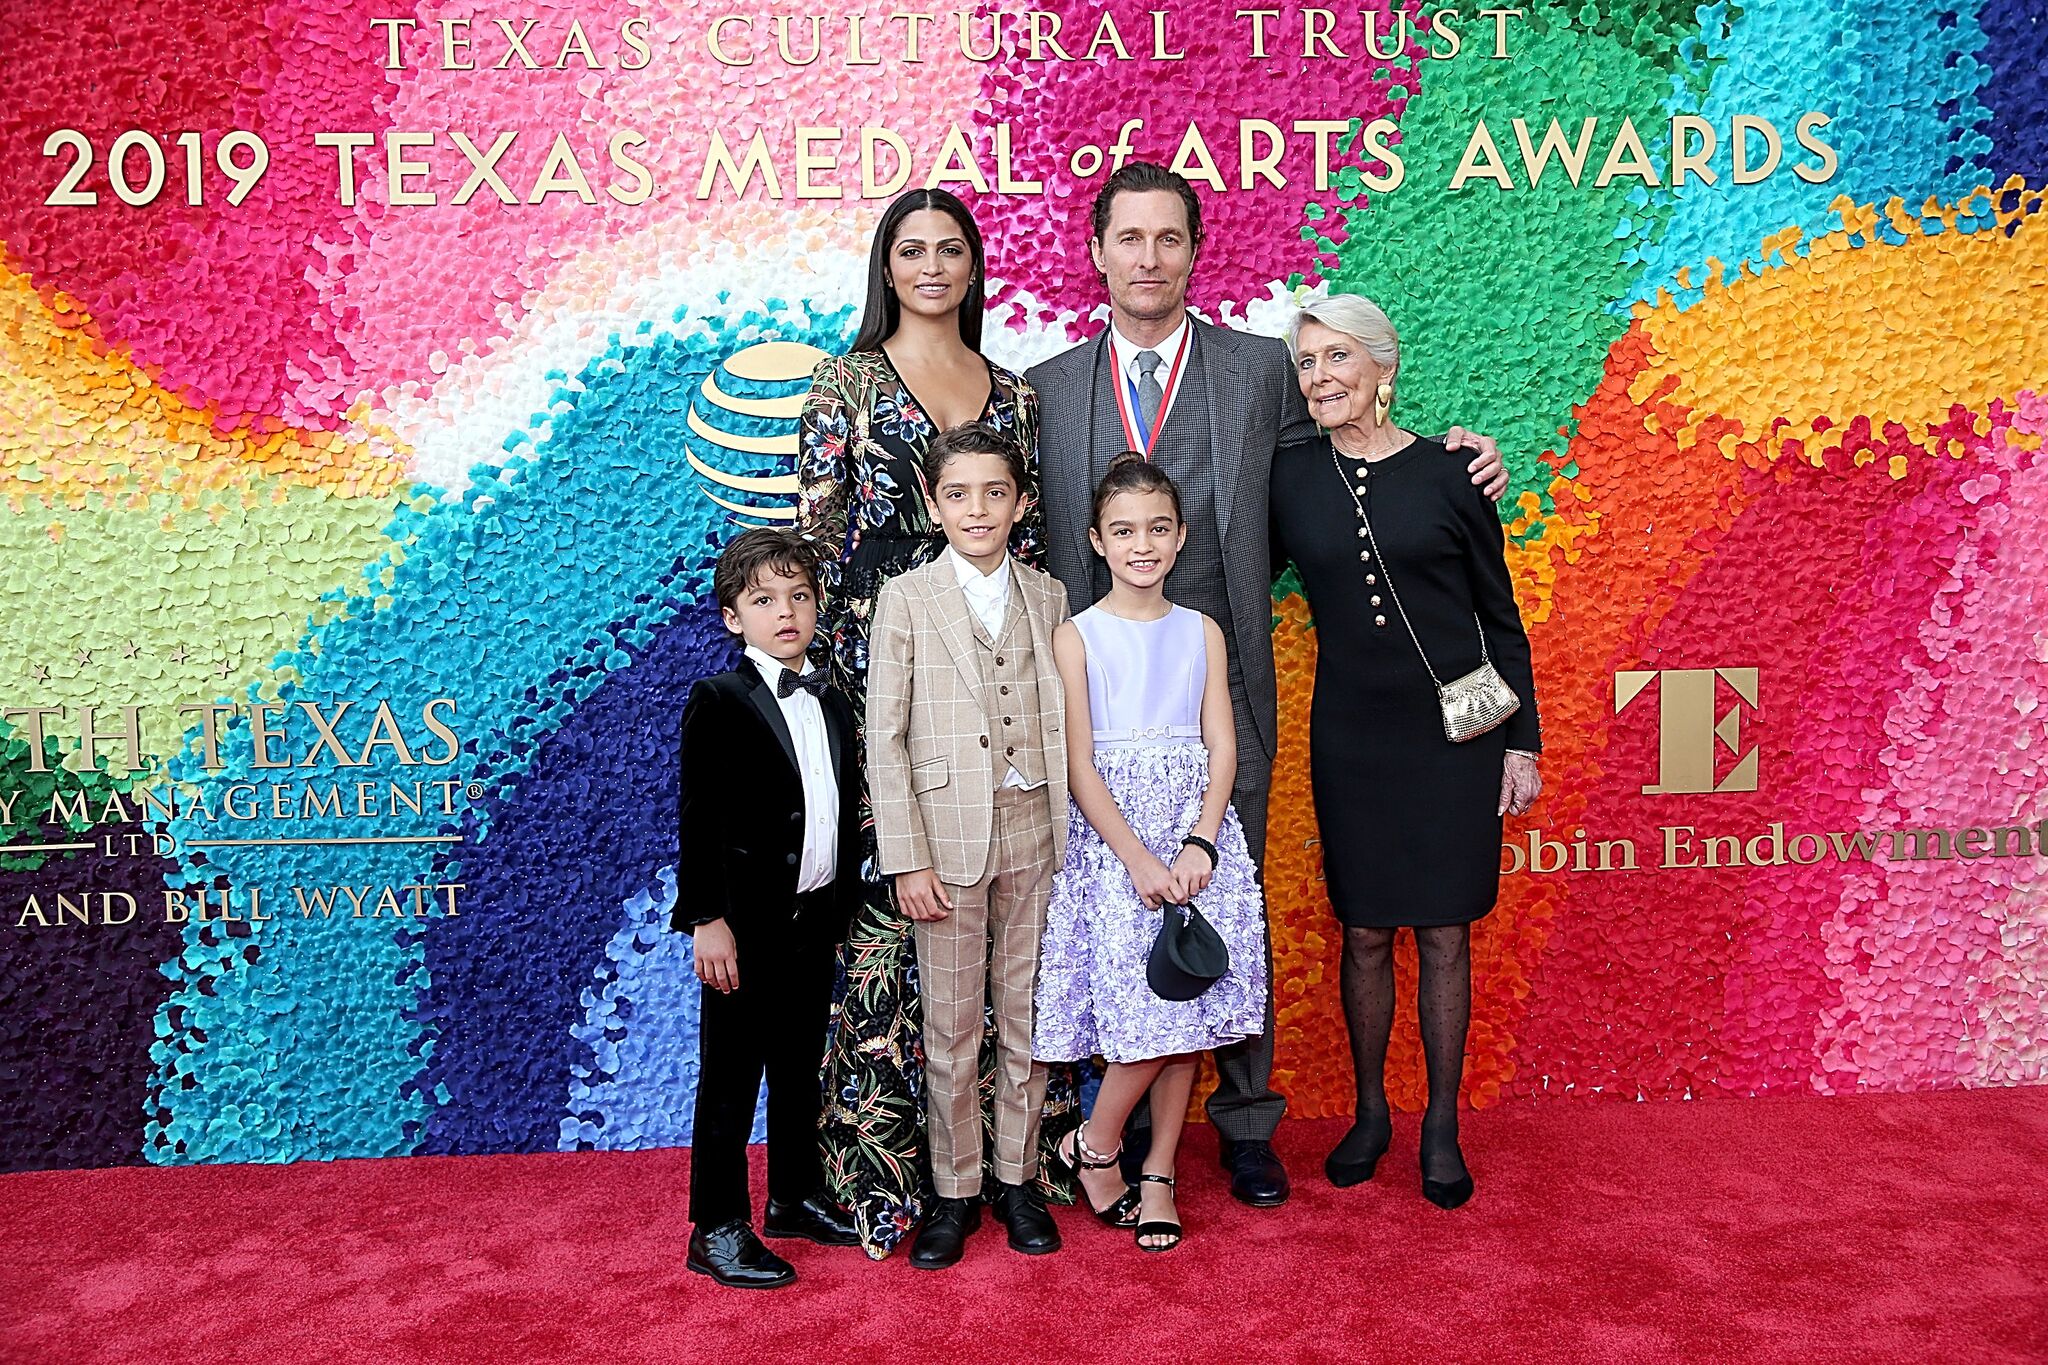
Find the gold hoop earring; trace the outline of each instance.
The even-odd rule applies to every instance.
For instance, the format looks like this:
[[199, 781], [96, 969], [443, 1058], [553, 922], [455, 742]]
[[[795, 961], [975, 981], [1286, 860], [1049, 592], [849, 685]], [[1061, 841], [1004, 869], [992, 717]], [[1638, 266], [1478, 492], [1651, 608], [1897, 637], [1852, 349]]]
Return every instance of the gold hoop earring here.
[[1393, 395], [1393, 389], [1390, 382], [1383, 381], [1378, 385], [1375, 396], [1374, 419], [1376, 426], [1385, 424], [1390, 411]]

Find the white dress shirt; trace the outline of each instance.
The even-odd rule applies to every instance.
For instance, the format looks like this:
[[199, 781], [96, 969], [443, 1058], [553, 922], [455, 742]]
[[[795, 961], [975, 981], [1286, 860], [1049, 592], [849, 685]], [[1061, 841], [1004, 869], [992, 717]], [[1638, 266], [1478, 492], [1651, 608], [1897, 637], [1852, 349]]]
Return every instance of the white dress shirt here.
[[[1110, 328], [1111, 346], [1119, 375], [1132, 386], [1141, 381], [1137, 358], [1141, 351], [1149, 349], [1157, 353], [1162, 361], [1156, 378], [1165, 391], [1157, 422], [1157, 426], [1163, 427], [1175, 396], [1175, 389], [1166, 389], [1168, 379], [1174, 374], [1182, 349], [1188, 344], [1191, 330], [1187, 314], [1183, 312], [1180, 322], [1173, 332], [1157, 346], [1143, 347], [1129, 340], [1112, 324]], [[1125, 388], [1121, 401], [1128, 401], [1131, 389]]]
[[[776, 699], [792, 738], [803, 791], [805, 822], [797, 885], [799, 893], [814, 891], [831, 884], [836, 874], [840, 792], [833, 769], [829, 737], [820, 699], [801, 687], [787, 696]], [[785, 664], [751, 645], [744, 651], [773, 690], [786, 668]]]
[[[1010, 558], [1006, 552], [995, 572], [985, 573], [949, 545], [945, 554], [951, 561], [969, 606], [992, 640], [1001, 638], [1011, 590]], [[1012, 765], [1008, 765], [1002, 786], [1008, 788], [1025, 788], [1028, 784]]]

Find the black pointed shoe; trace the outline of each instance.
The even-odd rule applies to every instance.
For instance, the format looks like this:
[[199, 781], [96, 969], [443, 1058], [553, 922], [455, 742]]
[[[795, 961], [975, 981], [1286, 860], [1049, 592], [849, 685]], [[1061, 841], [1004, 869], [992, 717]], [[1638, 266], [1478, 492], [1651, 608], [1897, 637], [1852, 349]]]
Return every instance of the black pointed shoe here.
[[860, 1240], [851, 1218], [825, 1195], [817, 1194], [795, 1202], [783, 1203], [770, 1198], [765, 1215], [763, 1232], [767, 1238], [802, 1238], [825, 1246], [856, 1246]]
[[1381, 1114], [1356, 1122], [1336, 1148], [1326, 1158], [1324, 1168], [1327, 1179], [1335, 1188], [1346, 1188], [1371, 1180], [1375, 1173], [1378, 1162], [1385, 1154], [1391, 1142], [1391, 1116]]
[[1058, 1251], [1062, 1245], [1057, 1226], [1046, 1207], [1042, 1196], [1033, 1184], [1013, 1185], [998, 1182], [990, 1201], [996, 1219], [1007, 1228], [1009, 1245], [1012, 1250], [1029, 1255], [1045, 1254]]
[[1423, 1194], [1429, 1202], [1444, 1210], [1453, 1210], [1462, 1206], [1472, 1198], [1475, 1190], [1475, 1182], [1469, 1173], [1449, 1182], [1434, 1181], [1425, 1175], [1422, 1180]]
[[931, 1211], [913, 1241], [910, 1252], [910, 1263], [913, 1268], [930, 1270], [951, 1267], [963, 1257], [966, 1239], [980, 1226], [982, 1202], [978, 1197], [961, 1199], [941, 1197], [935, 1201]]
[[795, 1268], [764, 1246], [745, 1221], [735, 1220], [710, 1228], [696, 1227], [690, 1239], [685, 1267], [690, 1271], [710, 1276], [721, 1285], [738, 1288], [774, 1288], [792, 1283], [796, 1278]]
[[[1420, 1156], [1423, 1194], [1429, 1202], [1444, 1210], [1453, 1210], [1467, 1203], [1473, 1197], [1475, 1185], [1460, 1148], [1455, 1121], [1438, 1127], [1426, 1112], [1424, 1120]], [[1459, 1174], [1450, 1180], [1431, 1179], [1431, 1157], [1444, 1157], [1446, 1144]], [[1449, 1130], [1447, 1143], [1444, 1128]]]
[[1286, 1171], [1268, 1141], [1242, 1141], [1222, 1144], [1220, 1150], [1220, 1164], [1231, 1176], [1230, 1187], [1232, 1195], [1241, 1202], [1254, 1207], [1275, 1207], [1285, 1203], [1291, 1192], [1291, 1184]]

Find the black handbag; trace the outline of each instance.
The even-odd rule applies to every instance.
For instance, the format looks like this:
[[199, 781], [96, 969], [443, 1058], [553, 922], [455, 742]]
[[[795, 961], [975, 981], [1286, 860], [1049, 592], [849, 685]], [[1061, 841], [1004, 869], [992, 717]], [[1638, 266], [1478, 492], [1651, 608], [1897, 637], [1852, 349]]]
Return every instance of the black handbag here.
[[1147, 980], [1152, 991], [1164, 1000], [1189, 1001], [1198, 997], [1228, 972], [1230, 961], [1228, 949], [1217, 931], [1192, 901], [1184, 905], [1168, 905], [1163, 908], [1162, 924], [1148, 955]]

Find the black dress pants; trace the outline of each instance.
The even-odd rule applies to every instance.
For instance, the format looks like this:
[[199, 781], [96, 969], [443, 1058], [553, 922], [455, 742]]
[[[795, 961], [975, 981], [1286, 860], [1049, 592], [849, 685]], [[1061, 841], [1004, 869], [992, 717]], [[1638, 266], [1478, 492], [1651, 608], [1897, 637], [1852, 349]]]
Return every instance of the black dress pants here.
[[738, 943], [740, 987], [729, 994], [702, 986], [699, 1082], [694, 1114], [689, 1209], [692, 1222], [705, 1228], [751, 1217], [746, 1150], [763, 1075], [767, 1080], [768, 1189], [772, 1200], [794, 1203], [824, 1190], [818, 1126], [823, 1107], [822, 1070], [834, 966], [834, 944], [797, 927], [778, 926], [765, 940]]

